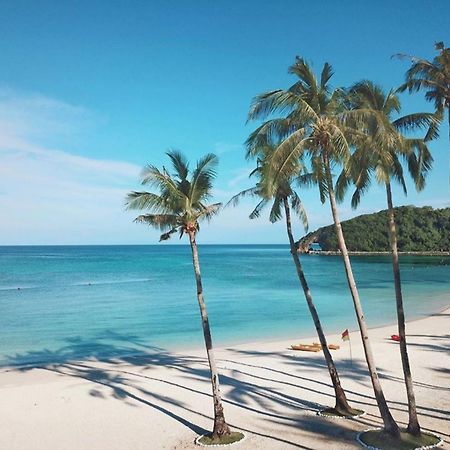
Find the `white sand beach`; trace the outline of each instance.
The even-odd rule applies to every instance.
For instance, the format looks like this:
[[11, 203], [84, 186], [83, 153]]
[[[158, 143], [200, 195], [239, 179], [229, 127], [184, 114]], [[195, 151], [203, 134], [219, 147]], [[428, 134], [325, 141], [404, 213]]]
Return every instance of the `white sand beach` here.
[[[0, 450], [62, 450], [195, 449], [194, 438], [212, 427], [212, 405], [208, 372], [204, 351], [177, 353], [163, 351], [150, 353], [146, 356], [121, 358], [104, 361], [89, 360], [35, 368], [3, 368], [0, 372], [1, 423]], [[316, 416], [316, 410], [324, 406], [333, 406], [333, 392], [321, 353], [296, 352], [288, 349], [289, 345], [300, 341], [294, 337], [285, 341], [241, 345], [217, 350], [227, 420], [234, 429], [244, 431], [248, 438], [234, 448], [243, 449], [344, 449], [361, 448], [355, 441], [356, 432], [381, 423], [365, 367], [359, 333], [352, 332], [353, 365], [349, 360], [348, 342], [343, 343], [339, 336], [329, 336], [329, 342], [340, 344], [342, 349], [333, 352], [343, 385], [353, 406], [367, 411], [367, 415], [355, 420], [332, 420]], [[420, 421], [424, 429], [438, 432], [445, 439], [444, 448], [450, 448], [450, 308], [429, 317], [408, 323], [407, 332]], [[398, 344], [387, 338], [397, 330], [393, 325], [371, 330], [370, 334], [383, 387], [395, 418], [403, 425], [407, 419], [406, 395], [403, 381]], [[318, 341], [313, 337], [300, 342]]]

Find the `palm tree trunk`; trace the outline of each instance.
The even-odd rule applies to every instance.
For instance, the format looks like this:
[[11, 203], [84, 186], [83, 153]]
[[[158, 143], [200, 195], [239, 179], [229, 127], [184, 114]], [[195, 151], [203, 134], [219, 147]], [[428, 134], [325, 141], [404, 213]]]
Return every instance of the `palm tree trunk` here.
[[198, 252], [194, 231], [188, 232], [191, 246], [193, 264], [196, 281], [198, 303], [201, 315], [203, 332], [210, 370], [214, 408], [214, 426], [212, 434], [213, 439], [225, 435], [230, 434], [230, 430], [225, 420], [220, 390], [219, 377], [212, 346], [212, 341], [207, 311], [204, 300], [199, 261]]
[[395, 437], [399, 437], [399, 430], [398, 426], [390, 412], [379, 380], [375, 363], [369, 339], [368, 330], [365, 320], [364, 315], [352, 269], [338, 213], [329, 163], [327, 156], [324, 154], [323, 158], [326, 174], [326, 178], [331, 209], [336, 231], [339, 246], [343, 259], [349, 288], [351, 293], [359, 327], [367, 364], [376, 400], [383, 422], [385, 431], [389, 434]]
[[386, 183], [386, 187], [388, 210], [388, 217], [390, 244], [391, 248], [396, 301], [398, 325], [398, 331], [400, 339], [400, 350], [403, 369], [408, 401], [409, 421], [407, 431], [414, 435], [420, 435], [420, 426], [418, 421], [415, 398], [412, 379], [411, 371], [407, 349], [405, 325], [405, 319], [401, 287], [401, 282], [397, 242], [397, 236], [394, 211], [392, 199], [392, 195], [390, 183]]
[[344, 415], [352, 415], [352, 409], [349, 405], [344, 391], [341, 386], [339, 376], [330, 352], [328, 346], [317, 311], [313, 302], [312, 296], [303, 271], [298, 253], [293, 236], [292, 231], [290, 209], [287, 198], [283, 199], [285, 211], [286, 226], [290, 244], [291, 253], [297, 272], [308, 306], [310, 313], [312, 317], [323, 352], [328, 368], [335, 392], [335, 396], [336, 402], [335, 407], [336, 411]]

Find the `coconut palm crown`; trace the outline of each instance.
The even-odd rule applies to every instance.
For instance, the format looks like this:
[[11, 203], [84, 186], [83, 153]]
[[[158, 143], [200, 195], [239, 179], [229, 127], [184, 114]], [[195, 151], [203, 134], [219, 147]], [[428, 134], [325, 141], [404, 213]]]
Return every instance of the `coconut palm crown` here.
[[[272, 190], [276, 187], [279, 178], [287, 178], [299, 175], [302, 158], [309, 157], [311, 167], [307, 175], [302, 175], [296, 179], [302, 184], [316, 183], [319, 188], [321, 202], [325, 202], [328, 194], [327, 166], [345, 164], [350, 157], [352, 140], [357, 138], [358, 134], [356, 130], [348, 126], [342, 119], [342, 115], [345, 110], [345, 91], [341, 89], [331, 89], [329, 82], [333, 74], [332, 66], [325, 62], [318, 80], [307, 61], [297, 56], [295, 63], [289, 69], [289, 73], [296, 75], [299, 80], [288, 89], [271, 91], [255, 96], [247, 120], [268, 119], [251, 134], [247, 141], [247, 158], [254, 157], [263, 143], [281, 142], [270, 156], [273, 183]], [[281, 114], [283, 117], [271, 118], [275, 113]]]
[[138, 216], [134, 221], [145, 223], [164, 232], [159, 239], [163, 241], [169, 239], [173, 233], [179, 232], [181, 238], [184, 233], [199, 231], [199, 222], [203, 220], [210, 220], [219, 210], [222, 204], [218, 203], [206, 205], [211, 196], [212, 182], [216, 175], [217, 157], [213, 154], [208, 154], [201, 158], [192, 172], [191, 178], [189, 180], [189, 165], [186, 159], [179, 151], [172, 150], [166, 153], [171, 161], [174, 171], [172, 176], [165, 167], [161, 170], [152, 165], [146, 166], [142, 173], [142, 184], [156, 188], [159, 193], [132, 191], [127, 197], [127, 209], [142, 210], [146, 209], [152, 212]]
[[[407, 70], [404, 83], [400, 86], [399, 91], [406, 91], [413, 92], [424, 91], [426, 100], [433, 103], [438, 119], [443, 120], [446, 108], [450, 126], [450, 48], [446, 48], [443, 42], [437, 42], [434, 47], [439, 53], [432, 61], [402, 54], [396, 55], [402, 58], [408, 58], [411, 62], [411, 67]], [[437, 137], [437, 126], [432, 127], [427, 135], [427, 139], [429, 139]], [[449, 140], [450, 138], [450, 129], [449, 131]]]
[[274, 223], [282, 219], [283, 215], [284, 201], [288, 201], [292, 210], [302, 223], [307, 232], [308, 226], [308, 222], [307, 215], [300, 198], [298, 194], [293, 187], [295, 181], [292, 177], [281, 180], [279, 178], [274, 192], [273, 188], [273, 183], [269, 181], [270, 177], [270, 168], [267, 163], [276, 147], [267, 145], [258, 150], [257, 167], [251, 172], [250, 177], [255, 176], [259, 177], [254, 187], [242, 191], [231, 198], [227, 205], [237, 206], [241, 198], [248, 197], [258, 198], [259, 201], [249, 216], [250, 220], [260, 217], [262, 210], [271, 204], [269, 215], [270, 222]]
[[[394, 181], [401, 185], [405, 194], [407, 190], [402, 162], [406, 163], [410, 174], [418, 191], [422, 190], [425, 186], [426, 175], [431, 170], [433, 159], [428, 147], [426, 139], [405, 136], [405, 132], [425, 131], [431, 127], [437, 125], [438, 119], [432, 113], [414, 113], [398, 117], [401, 109], [400, 101], [394, 90], [384, 93], [383, 89], [368, 80], [363, 80], [353, 85], [348, 91], [348, 106], [360, 115], [364, 114], [364, 122], [359, 121], [353, 125], [358, 126], [360, 131], [364, 133], [355, 144], [355, 149], [337, 182], [336, 193], [338, 199], [343, 200], [348, 184], [352, 181], [355, 188], [351, 201], [352, 208], [357, 208], [363, 194], [368, 190], [373, 176], [379, 184], [385, 185]], [[351, 112], [346, 123], [351, 122]]]

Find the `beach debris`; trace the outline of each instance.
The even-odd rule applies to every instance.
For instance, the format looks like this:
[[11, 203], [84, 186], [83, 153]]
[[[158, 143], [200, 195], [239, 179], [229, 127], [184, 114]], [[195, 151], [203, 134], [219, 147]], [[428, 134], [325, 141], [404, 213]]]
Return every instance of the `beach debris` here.
[[317, 352], [321, 350], [321, 347], [316, 345], [304, 344], [293, 344], [292, 346], [291, 344], [291, 349], [296, 350], [308, 351], [313, 352]]
[[340, 346], [335, 344], [329, 344], [328, 347], [330, 350], [339, 350], [340, 348]]
[[[321, 350], [322, 348], [321, 344], [319, 343], [314, 342], [313, 344], [295, 344], [291, 345], [291, 349], [296, 350], [308, 351], [317, 352]], [[331, 350], [336, 350], [340, 349], [340, 346], [335, 344], [329, 344], [328, 347]]]

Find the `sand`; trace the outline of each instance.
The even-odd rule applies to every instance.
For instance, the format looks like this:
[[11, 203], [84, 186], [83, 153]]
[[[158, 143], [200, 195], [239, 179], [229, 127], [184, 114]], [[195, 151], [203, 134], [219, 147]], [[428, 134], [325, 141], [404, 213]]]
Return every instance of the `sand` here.
[[[187, 449], [196, 448], [194, 438], [212, 428], [212, 408], [208, 370], [203, 351], [198, 350], [176, 353], [160, 350], [144, 356], [110, 359], [106, 361], [90, 360], [33, 368], [4, 368], [0, 370], [0, 450], [66, 450]], [[350, 363], [348, 343], [342, 343], [339, 336], [329, 336], [329, 342], [341, 344], [341, 349], [333, 352], [343, 385], [353, 406], [367, 411], [367, 416], [354, 420], [333, 420], [316, 416], [317, 409], [333, 405], [333, 393], [321, 353], [296, 352], [288, 349], [291, 343], [317, 341], [317, 338], [241, 345], [216, 349], [226, 416], [233, 429], [244, 431], [248, 438], [235, 449], [347, 449], [360, 448], [355, 441], [356, 432], [381, 423], [365, 367], [359, 333], [351, 332], [353, 363]], [[450, 447], [450, 309], [407, 324], [407, 332], [420, 421], [424, 429], [438, 432], [445, 439], [444, 448]], [[371, 330], [370, 335], [383, 387], [395, 418], [403, 425], [407, 419], [407, 409], [398, 344], [386, 339], [397, 331], [394, 325]]]

